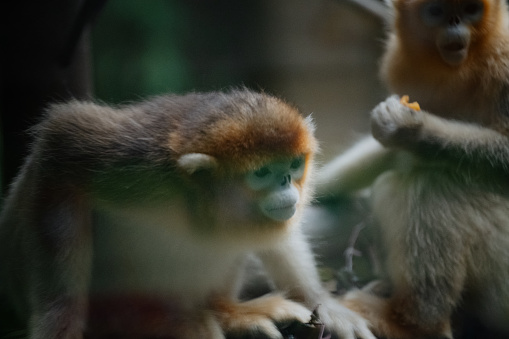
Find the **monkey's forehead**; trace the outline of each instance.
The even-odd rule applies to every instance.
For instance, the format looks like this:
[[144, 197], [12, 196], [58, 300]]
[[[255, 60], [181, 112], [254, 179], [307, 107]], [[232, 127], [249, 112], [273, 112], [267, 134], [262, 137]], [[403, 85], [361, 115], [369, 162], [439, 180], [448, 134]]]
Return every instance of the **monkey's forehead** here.
[[297, 109], [276, 98], [262, 94], [257, 94], [256, 98], [235, 97], [225, 105], [218, 107], [214, 107], [209, 111], [200, 113], [199, 119], [192, 119], [183, 122], [182, 127], [170, 132], [169, 145], [172, 150], [179, 155], [190, 153], [203, 153], [215, 157], [222, 164], [235, 167], [243, 170], [252, 168], [269, 161], [303, 155], [312, 154], [317, 151], [318, 144], [314, 136], [314, 125], [310, 118], [304, 118]]
[[220, 166], [236, 172], [243, 172], [255, 169], [268, 163], [278, 161], [291, 159], [298, 156], [312, 157], [315, 152], [317, 147], [317, 143], [313, 135], [306, 130], [297, 128], [291, 129], [265, 128], [262, 126], [256, 126], [249, 129], [239, 130], [231, 129], [223, 130], [211, 138], [206, 138], [202, 137], [187, 144], [185, 148], [181, 150], [183, 154], [188, 153], [203, 153], [212, 156], [218, 160]]

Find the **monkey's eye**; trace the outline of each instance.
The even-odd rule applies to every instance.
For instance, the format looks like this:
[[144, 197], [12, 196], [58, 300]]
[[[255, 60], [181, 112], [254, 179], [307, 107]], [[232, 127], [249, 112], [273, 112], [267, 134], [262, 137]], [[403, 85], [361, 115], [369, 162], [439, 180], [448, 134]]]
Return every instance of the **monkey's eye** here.
[[300, 156], [293, 159], [290, 164], [290, 171], [293, 179], [298, 180], [303, 177], [305, 169], [305, 158], [304, 156]]
[[420, 13], [421, 17], [424, 23], [429, 26], [435, 26], [439, 25], [445, 21], [446, 17], [446, 9], [444, 4], [440, 2], [432, 2], [422, 5]]
[[471, 1], [473, 2], [468, 2], [463, 5], [462, 10], [462, 14], [465, 20], [469, 22], [475, 22], [480, 21], [482, 17], [484, 12], [484, 5], [482, 2], [476, 1]]
[[290, 168], [294, 170], [298, 169], [302, 166], [304, 162], [304, 158], [303, 157], [299, 157], [294, 159], [293, 160], [291, 163]]
[[246, 181], [248, 186], [252, 189], [257, 191], [258, 190], [265, 189], [273, 185], [274, 179], [274, 169], [270, 163], [269, 165], [263, 166], [255, 170], [248, 172], [246, 176]]
[[264, 166], [254, 172], [254, 175], [259, 178], [261, 178], [265, 177], [271, 173], [270, 169], [266, 166]]

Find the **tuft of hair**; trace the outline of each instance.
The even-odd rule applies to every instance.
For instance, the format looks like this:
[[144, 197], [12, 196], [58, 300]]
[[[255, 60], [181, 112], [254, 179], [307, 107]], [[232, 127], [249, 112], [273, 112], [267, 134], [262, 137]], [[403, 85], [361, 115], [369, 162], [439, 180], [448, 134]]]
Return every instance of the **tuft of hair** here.
[[168, 146], [180, 159], [181, 155], [196, 153], [205, 154], [217, 159], [219, 169], [236, 172], [243, 172], [254, 169], [278, 157], [292, 157], [300, 155], [313, 155], [317, 150], [318, 144], [314, 136], [314, 126], [310, 117], [304, 118], [295, 107], [276, 97], [244, 89], [231, 91], [227, 93], [203, 94], [195, 98], [203, 103], [187, 111], [185, 119], [180, 119], [179, 126], [171, 131], [168, 140]]

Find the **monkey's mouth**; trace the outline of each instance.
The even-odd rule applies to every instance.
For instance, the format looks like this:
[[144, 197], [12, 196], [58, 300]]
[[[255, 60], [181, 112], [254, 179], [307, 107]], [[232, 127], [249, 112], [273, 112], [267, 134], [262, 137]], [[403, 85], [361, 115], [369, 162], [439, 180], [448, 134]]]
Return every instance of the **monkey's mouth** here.
[[268, 217], [274, 220], [279, 221], [284, 221], [289, 219], [295, 214], [296, 210], [296, 205], [294, 204], [290, 204], [292, 205], [284, 205], [273, 207], [269, 209], [264, 210], [264, 214]]
[[295, 205], [289, 205], [287, 206], [282, 206], [273, 208], [268, 210], [270, 214], [271, 213], [283, 213], [288, 212], [293, 214], [296, 209]]
[[269, 211], [280, 210], [288, 209], [296, 207], [295, 206], [295, 204], [290, 204], [286, 205], [282, 205], [273, 207], [268, 209]]
[[443, 60], [448, 64], [452, 66], [456, 66], [462, 63], [466, 59], [468, 52], [468, 44], [461, 42], [451, 42], [440, 46], [440, 54]]
[[443, 50], [451, 53], [458, 52], [460, 52], [466, 49], [467, 46], [463, 43], [459, 42], [454, 42], [443, 45], [442, 48]]

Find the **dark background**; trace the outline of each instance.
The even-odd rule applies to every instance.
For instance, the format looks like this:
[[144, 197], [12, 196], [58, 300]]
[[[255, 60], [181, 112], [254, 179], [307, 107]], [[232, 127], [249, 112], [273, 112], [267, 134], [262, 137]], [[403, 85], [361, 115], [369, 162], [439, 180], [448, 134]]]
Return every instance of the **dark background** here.
[[50, 102], [72, 98], [101, 100], [109, 104], [137, 100], [147, 96], [170, 92], [220, 90], [242, 85], [276, 94], [297, 105], [306, 115], [312, 113], [317, 123], [317, 136], [322, 142], [322, 159], [330, 158], [367, 130], [367, 116], [372, 107], [386, 96], [377, 76], [377, 61], [382, 50], [383, 26], [381, 21], [364, 9], [345, 0], [153, 0], [149, 1], [129, 0], [22, 0], [1, 2], [0, 7], [1, 31], [0, 106], [2, 142], [2, 187], [4, 191], [19, 168], [30, 141], [26, 130], [40, 119], [43, 108]]

